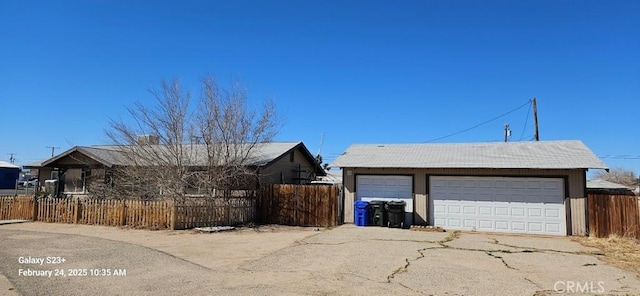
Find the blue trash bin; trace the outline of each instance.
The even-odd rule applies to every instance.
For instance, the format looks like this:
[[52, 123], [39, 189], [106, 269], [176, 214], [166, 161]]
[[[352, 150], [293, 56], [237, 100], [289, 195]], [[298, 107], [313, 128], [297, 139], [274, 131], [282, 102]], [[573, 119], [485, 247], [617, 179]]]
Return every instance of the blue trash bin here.
[[358, 226], [367, 226], [369, 223], [369, 202], [363, 201], [357, 201], [354, 203], [355, 213], [355, 225]]

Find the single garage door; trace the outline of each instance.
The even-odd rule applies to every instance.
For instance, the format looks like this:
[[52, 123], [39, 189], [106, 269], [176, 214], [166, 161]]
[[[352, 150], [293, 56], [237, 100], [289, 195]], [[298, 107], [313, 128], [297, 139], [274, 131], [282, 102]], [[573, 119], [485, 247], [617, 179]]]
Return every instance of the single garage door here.
[[411, 225], [413, 221], [413, 176], [385, 175], [356, 175], [356, 190], [357, 200], [369, 201], [374, 200], [385, 200], [383, 201], [400, 200], [405, 201], [406, 204], [405, 209], [405, 225]]
[[485, 177], [431, 176], [429, 192], [431, 209], [430, 221], [432, 225], [440, 226], [446, 229], [473, 230], [495, 232], [545, 234], [550, 235], [566, 235], [566, 221], [564, 201], [564, 180], [559, 178], [519, 178]]

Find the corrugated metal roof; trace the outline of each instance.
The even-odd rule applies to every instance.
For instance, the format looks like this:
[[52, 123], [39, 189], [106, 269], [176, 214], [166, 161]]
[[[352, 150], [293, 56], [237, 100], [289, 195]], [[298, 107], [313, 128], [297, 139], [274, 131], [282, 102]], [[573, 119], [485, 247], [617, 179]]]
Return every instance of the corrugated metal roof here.
[[21, 168], [18, 166], [5, 161], [0, 161], [0, 168], [19, 168], [17, 169]]
[[587, 183], [587, 188], [592, 189], [626, 189], [630, 190], [634, 188], [625, 185], [607, 181], [605, 180], [595, 179], [593, 180], [588, 180]]
[[588, 148], [580, 141], [574, 140], [566, 141], [512, 142], [474, 143], [432, 144], [356, 144], [351, 146], [330, 165], [334, 167], [362, 167], [385, 168], [526, 168], [551, 169], [567, 169], [582, 168], [609, 169], [606, 165]]

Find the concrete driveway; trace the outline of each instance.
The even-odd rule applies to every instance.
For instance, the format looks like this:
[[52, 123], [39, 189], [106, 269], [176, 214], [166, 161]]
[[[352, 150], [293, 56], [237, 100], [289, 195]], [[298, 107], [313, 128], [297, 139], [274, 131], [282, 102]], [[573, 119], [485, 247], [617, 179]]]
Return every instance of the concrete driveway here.
[[[37, 223], [0, 225], [0, 272], [6, 276], [17, 291], [26, 295], [52, 294], [69, 295], [75, 294], [102, 295], [124, 294], [169, 295], [177, 294], [210, 295], [215, 294], [252, 295], [527, 295], [640, 294], [640, 280], [636, 274], [606, 264], [597, 258], [598, 250], [586, 247], [563, 237], [546, 237], [469, 233], [438, 233], [346, 225], [330, 230], [315, 232], [308, 228], [264, 227], [258, 230], [248, 229], [228, 233], [206, 234], [164, 231], [153, 232], [93, 226]], [[18, 257], [28, 255], [37, 256], [66, 256], [73, 261], [60, 266], [67, 268], [84, 266], [127, 269], [127, 277], [78, 277], [69, 279], [30, 278], [18, 276], [18, 270], [26, 265], [18, 263]]]

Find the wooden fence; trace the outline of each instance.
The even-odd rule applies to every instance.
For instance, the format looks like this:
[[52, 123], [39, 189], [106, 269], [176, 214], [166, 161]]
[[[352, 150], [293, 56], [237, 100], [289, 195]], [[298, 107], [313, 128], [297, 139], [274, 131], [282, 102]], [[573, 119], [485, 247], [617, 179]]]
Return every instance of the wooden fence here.
[[32, 219], [34, 211], [34, 200], [33, 196], [18, 196], [14, 197], [0, 197], [0, 220], [27, 219]]
[[49, 198], [37, 199], [32, 196], [20, 196], [18, 197], [0, 197], [0, 220], [13, 219], [25, 219], [37, 221], [56, 223], [70, 223], [115, 226], [123, 226], [148, 229], [186, 229], [196, 227], [242, 224], [253, 221], [255, 217], [255, 200], [246, 198], [234, 198], [226, 200], [219, 198], [190, 198], [180, 202], [164, 200], [154, 201], [56, 198]]
[[272, 184], [274, 185], [263, 186], [259, 191], [257, 195], [257, 221], [260, 223], [269, 223], [289, 225], [325, 227], [335, 226], [339, 224], [338, 208], [339, 200], [339, 186], [315, 185], [288, 185]]
[[601, 237], [607, 237], [611, 235], [616, 235], [640, 239], [640, 202], [636, 196], [595, 194], [588, 194], [588, 206], [589, 226], [590, 236]]
[[0, 220], [11, 219], [24, 219], [55, 223], [68, 223], [113, 226], [123, 226], [150, 229], [188, 229], [196, 227], [243, 224], [251, 222], [305, 226], [326, 227], [339, 225], [339, 187], [322, 185], [283, 185], [275, 184], [264, 186], [250, 197], [218, 198], [188, 198], [178, 201], [159, 200], [155, 201], [119, 200], [64, 198], [45, 198], [37, 199], [32, 196], [0, 197]]
[[256, 205], [255, 199], [249, 198], [231, 198], [227, 199], [219, 198], [194, 198], [179, 202], [174, 203], [174, 215], [172, 229], [187, 229], [197, 227], [201, 227], [219, 225], [230, 225], [243, 224], [255, 221]]

